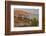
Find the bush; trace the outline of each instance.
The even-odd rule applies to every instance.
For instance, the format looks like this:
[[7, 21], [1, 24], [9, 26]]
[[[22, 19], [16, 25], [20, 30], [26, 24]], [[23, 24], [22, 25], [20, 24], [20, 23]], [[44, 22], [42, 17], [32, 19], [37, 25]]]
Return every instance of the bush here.
[[38, 21], [37, 17], [34, 17], [32, 20], [32, 25], [34, 26], [38, 26]]

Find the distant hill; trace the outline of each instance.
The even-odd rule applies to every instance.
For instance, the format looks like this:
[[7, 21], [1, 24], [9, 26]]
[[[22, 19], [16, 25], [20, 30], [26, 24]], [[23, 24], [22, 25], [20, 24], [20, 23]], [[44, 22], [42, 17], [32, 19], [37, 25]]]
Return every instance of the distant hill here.
[[26, 16], [31, 15], [33, 14], [28, 12], [30, 11], [25, 10], [18, 9], [14, 10], [15, 14], [14, 12], [15, 17], [17, 15]]

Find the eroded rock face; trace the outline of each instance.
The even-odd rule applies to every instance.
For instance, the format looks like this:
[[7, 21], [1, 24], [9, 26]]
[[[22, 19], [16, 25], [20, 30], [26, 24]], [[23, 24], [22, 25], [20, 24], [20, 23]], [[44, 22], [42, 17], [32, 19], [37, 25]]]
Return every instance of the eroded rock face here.
[[[18, 9], [14, 11], [14, 23], [15, 23], [15, 26], [19, 26], [20, 25], [20, 26], [23, 26], [23, 25], [30, 25], [31, 24], [31, 20], [27, 18], [29, 15], [31, 15], [31, 13], [29, 13], [26, 11], [25, 10], [20, 10]], [[25, 16], [27, 16], [26, 18]], [[29, 22], [30, 21], [30, 22]], [[30, 24], [29, 23], [30, 23]]]
[[27, 16], [28, 15], [33, 15], [30, 13], [26, 10], [24, 10], [16, 9], [14, 14], [17, 15]]

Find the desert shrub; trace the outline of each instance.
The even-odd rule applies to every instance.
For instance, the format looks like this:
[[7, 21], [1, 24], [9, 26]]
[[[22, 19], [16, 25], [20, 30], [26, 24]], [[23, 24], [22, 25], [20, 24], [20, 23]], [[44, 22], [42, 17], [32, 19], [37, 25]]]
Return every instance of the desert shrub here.
[[37, 17], [34, 17], [32, 20], [32, 24], [33, 26], [37, 26], [38, 25], [38, 21]]

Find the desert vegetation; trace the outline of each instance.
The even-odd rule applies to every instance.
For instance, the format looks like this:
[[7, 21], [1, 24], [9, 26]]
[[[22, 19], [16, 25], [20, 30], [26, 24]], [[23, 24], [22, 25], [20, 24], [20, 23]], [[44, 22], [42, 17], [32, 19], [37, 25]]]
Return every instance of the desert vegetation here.
[[38, 19], [35, 17], [31, 19], [25, 18], [22, 19], [22, 17], [15, 17], [14, 23], [15, 21], [15, 26], [18, 27], [16, 26], [20, 27], [23, 26], [21, 27], [30, 26], [38, 26]]

